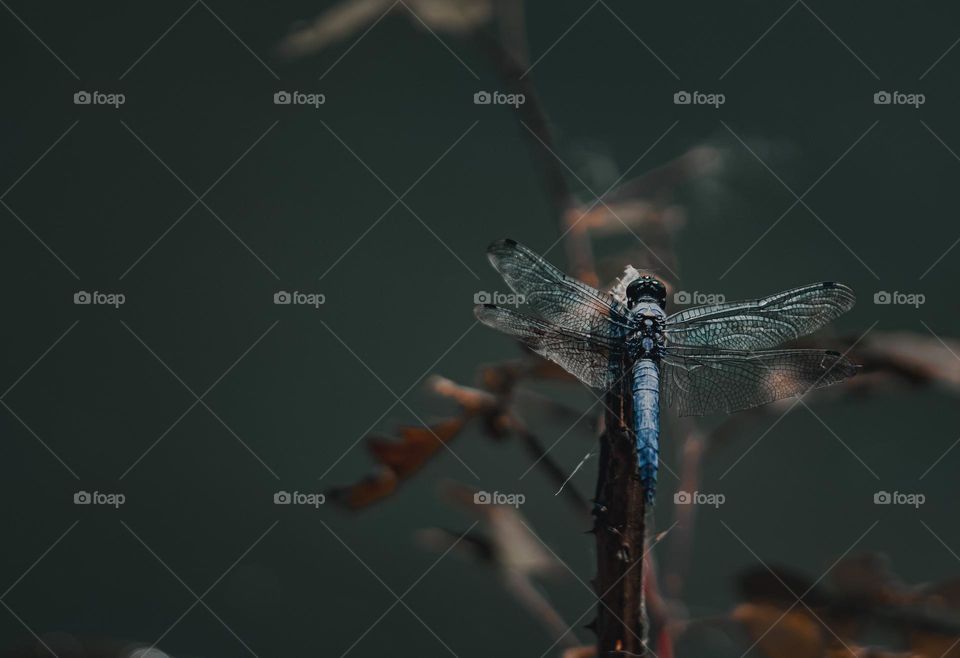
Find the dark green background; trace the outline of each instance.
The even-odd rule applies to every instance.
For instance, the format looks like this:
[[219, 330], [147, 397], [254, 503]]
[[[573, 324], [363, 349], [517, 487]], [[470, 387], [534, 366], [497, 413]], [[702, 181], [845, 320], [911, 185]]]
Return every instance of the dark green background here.
[[[3, 200], [80, 278], [73, 277], [11, 213], [0, 207], [0, 274], [3, 284], [3, 389], [12, 384], [73, 322], [77, 325], [3, 400], [80, 478], [73, 477], [7, 409], [0, 409], [1, 589], [11, 586], [76, 520], [80, 522], [2, 599], [34, 632], [109, 636], [151, 643], [196, 600], [120, 522], [124, 522], [199, 596], [277, 520], [276, 525], [204, 599], [257, 655], [340, 655], [395, 599], [323, 525], [331, 529], [399, 595], [436, 559], [412, 540], [416, 529], [437, 525], [466, 528], [470, 521], [438, 501], [435, 484], [443, 478], [528, 496], [524, 512], [543, 538], [586, 581], [594, 571], [592, 543], [539, 472], [516, 482], [529, 463], [517, 447], [491, 444], [473, 429], [452, 445], [481, 481], [446, 453], [395, 498], [362, 514], [272, 505], [275, 489], [314, 491], [356, 479], [371, 467], [359, 444], [321, 482], [319, 478], [396, 398], [422, 375], [470, 325], [473, 292], [501, 287], [482, 254], [490, 240], [510, 235], [542, 251], [559, 236], [522, 132], [508, 108], [473, 105], [476, 90], [501, 88], [494, 70], [469, 43], [442, 36], [478, 79], [433, 37], [402, 14], [385, 18], [319, 82], [354, 39], [293, 63], [271, 55], [289, 26], [332, 3], [198, 3], [126, 76], [118, 78], [190, 5], [186, 3], [32, 3], [12, 0], [0, 14], [3, 158], [0, 188], [12, 185], [75, 120], [79, 122]], [[610, 8], [678, 74], [678, 82], [603, 5], [596, 5], [531, 72], [559, 137], [559, 154], [600, 193], [676, 120], [680, 121], [633, 171], [638, 174], [705, 142], [727, 147], [733, 165], [690, 201], [689, 223], [678, 245], [683, 287], [745, 298], [820, 279], [844, 280], [858, 291], [860, 304], [837, 324], [845, 332], [905, 330], [955, 335], [960, 249], [918, 278], [957, 237], [959, 162], [921, 123], [959, 150], [958, 49], [920, 76], [960, 35], [960, 15], [950, 3], [798, 3], [721, 82], [719, 76], [791, 6], [788, 2], [610, 3]], [[885, 551], [908, 583], [954, 575], [959, 561], [921, 523], [959, 552], [954, 481], [960, 450], [949, 453], [921, 484], [917, 477], [957, 439], [956, 402], [931, 391], [816, 410], [823, 420], [881, 478], [879, 483], [809, 411], [794, 409], [721, 483], [716, 480], [763, 431], [765, 424], [707, 461], [702, 489], [726, 493], [726, 506], [700, 512], [687, 604], [695, 616], [721, 615], [735, 600], [732, 578], [755, 560], [721, 524], [726, 522], [760, 557], [819, 574], [877, 520], [858, 548]], [[540, 655], [551, 642], [483, 571], [448, 555], [404, 600], [459, 656]], [[446, 655], [446, 649], [406, 610], [397, 605], [349, 655]], [[200, 604], [159, 645], [174, 655], [243, 656], [245, 648]], [[739, 134], [800, 195], [874, 122], [880, 122], [804, 199], [876, 274], [879, 281], [803, 206], [795, 207], [721, 283], [717, 278], [794, 200], [790, 194], [720, 123]], [[509, 340], [477, 327], [431, 370], [469, 383], [478, 364], [515, 354]], [[195, 400], [120, 322], [124, 322], [199, 395], [275, 322], [276, 326], [204, 399], [213, 411], [278, 475], [277, 481], [211, 413], [198, 404], [122, 481], [117, 479]], [[527, 8], [531, 57], [541, 56], [591, 5], [537, 1]], [[276, 274], [279, 281], [202, 205], [193, 208], [121, 282], [120, 275], [193, 203], [194, 197], [124, 128], [122, 120], [199, 195], [274, 123], [278, 123], [204, 199], [208, 205]], [[331, 133], [338, 135], [394, 192], [402, 193], [476, 120], [477, 126], [404, 199], [435, 236], [398, 205], [320, 282], [320, 277], [395, 199]], [[547, 587], [570, 622], [590, 605], [590, 592], [569, 577]], [[880, 489], [925, 492], [928, 502], [920, 509], [874, 507], [871, 494]], [[72, 505], [74, 490], [125, 492], [128, 502], [119, 510]], [[318, 110], [272, 104], [279, 88], [323, 92], [328, 102]], [[721, 91], [728, 100], [720, 109], [674, 106], [677, 89]], [[323, 292], [328, 302], [318, 310], [272, 304], [276, 289]], [[124, 292], [128, 301], [120, 310], [73, 305], [79, 289]], [[72, 104], [77, 90], [122, 91], [128, 100], [120, 110]], [[928, 302], [920, 308], [872, 305], [876, 290], [923, 291]], [[871, 96], [880, 89], [925, 93], [923, 108], [875, 106]], [[569, 469], [592, 447], [588, 437], [570, 434], [553, 453]], [[427, 421], [450, 410], [415, 389], [405, 401]], [[31, 639], [11, 612], [0, 610], [2, 646]], [[665, 474], [658, 524], [670, 523], [674, 479]], [[584, 153], [601, 154], [612, 169], [591, 179]], [[399, 404], [374, 429], [417, 420]], [[17, 14], [80, 78], [75, 79], [8, 10]], [[573, 484], [589, 494], [595, 473], [585, 467]], [[633, 237], [598, 243], [600, 253], [614, 253]], [[667, 431], [663, 458], [674, 467], [679, 459]], [[278, 81], [216, 17], [213, 12], [279, 76]], [[584, 409], [594, 398], [578, 390], [576, 400]], [[880, 77], [876, 80], [837, 36]]]

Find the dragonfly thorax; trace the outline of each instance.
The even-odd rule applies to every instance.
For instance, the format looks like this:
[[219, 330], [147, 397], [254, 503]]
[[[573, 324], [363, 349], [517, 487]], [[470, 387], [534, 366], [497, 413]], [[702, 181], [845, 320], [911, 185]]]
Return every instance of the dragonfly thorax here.
[[664, 343], [664, 334], [665, 314], [662, 308], [654, 302], [648, 301], [641, 301], [633, 309], [634, 330], [628, 341], [632, 346], [631, 352], [637, 357], [648, 358], [658, 358]]

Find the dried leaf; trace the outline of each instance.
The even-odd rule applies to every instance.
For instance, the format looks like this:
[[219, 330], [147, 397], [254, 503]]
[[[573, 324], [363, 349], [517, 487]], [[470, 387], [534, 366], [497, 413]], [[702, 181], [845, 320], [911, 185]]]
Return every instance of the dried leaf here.
[[384, 468], [374, 475], [368, 476], [356, 483], [347, 487], [336, 488], [328, 492], [328, 496], [334, 501], [351, 509], [360, 509], [366, 507], [387, 497], [395, 491], [398, 485], [398, 479], [395, 473], [389, 469]]
[[371, 24], [377, 19], [393, 4], [393, 0], [348, 0], [327, 10], [309, 24], [293, 31], [281, 42], [279, 49], [282, 54], [291, 57], [300, 56], [320, 50], [330, 45], [345, 39]]
[[495, 395], [486, 391], [461, 385], [447, 378], [437, 375], [432, 375], [427, 380], [426, 387], [437, 394], [454, 400], [463, 408], [466, 413], [473, 415], [485, 414], [495, 412], [498, 406], [498, 401]]
[[910, 639], [909, 645], [917, 658], [960, 658], [960, 638], [944, 635], [938, 635], [927, 633], [916, 633]]
[[331, 499], [351, 509], [364, 508], [391, 495], [401, 483], [419, 470], [462, 430], [466, 422], [466, 417], [456, 417], [425, 427], [400, 427], [398, 438], [373, 437], [369, 439], [367, 445], [377, 462], [384, 467], [376, 474], [368, 477], [353, 485], [334, 489], [329, 492]]
[[453, 418], [426, 427], [410, 426], [399, 428], [399, 441], [388, 438], [371, 438], [368, 442], [368, 448], [377, 460], [395, 472], [400, 479], [406, 478], [421, 467], [431, 457], [441, 450], [443, 446], [455, 437], [464, 426], [464, 418]]
[[801, 609], [795, 608], [784, 614], [784, 609], [778, 605], [762, 603], [745, 603], [736, 607], [731, 614], [731, 618], [742, 625], [763, 654], [769, 658], [823, 658], [826, 648], [821, 625], [810, 615]]
[[830, 581], [839, 594], [845, 598], [864, 601], [877, 605], [893, 604], [906, 602], [912, 597], [907, 587], [893, 573], [890, 561], [886, 556], [876, 553], [863, 553], [845, 557], [831, 570]]
[[623, 183], [603, 197], [607, 204], [617, 204], [632, 200], [645, 200], [661, 204], [673, 197], [680, 186], [701, 177], [715, 174], [723, 164], [723, 150], [710, 146], [699, 146], [691, 149], [679, 157], [634, 179]]
[[923, 378], [941, 386], [954, 394], [960, 394], [960, 361], [957, 357], [960, 352], [960, 341], [952, 338], [939, 337], [912, 332], [881, 332], [868, 336], [865, 348], [859, 353], [865, 365], [869, 365], [871, 370], [904, 371]]
[[502, 570], [529, 575], [541, 575], [559, 572], [561, 566], [558, 560], [548, 551], [523, 520], [523, 516], [516, 507], [494, 504], [477, 504], [477, 490], [459, 484], [449, 483], [442, 488], [444, 498], [480, 521], [492, 548], [495, 565]]
[[[858, 656], [892, 657], [903, 655], [884, 648], [875, 649], [859, 646], [860, 635], [872, 628], [882, 628], [894, 637], [893, 646], [910, 645], [915, 657], [960, 658], [960, 618], [957, 607], [960, 582], [954, 580], [932, 586], [912, 587], [903, 583], [895, 574], [884, 556], [874, 553], [847, 556], [832, 567], [829, 586], [819, 585], [803, 598], [803, 604], [794, 604], [796, 597], [812, 587], [811, 580], [802, 574], [782, 568], [774, 568], [775, 575], [762, 565], [748, 570], [740, 578], [741, 593], [746, 601], [732, 612], [732, 618], [744, 624], [756, 640], [769, 628], [769, 618], [787, 614], [779, 627], [758, 644], [770, 658], [811, 655], [816, 648], [812, 629], [816, 627], [826, 656], [849, 654], [848, 647]], [[802, 653], [788, 653], [790, 633], [797, 635], [792, 642]]]
[[[671, 202], [682, 184], [714, 173], [719, 167], [722, 160], [720, 149], [702, 146], [690, 150], [682, 156], [660, 167], [620, 185], [602, 196], [602, 203], [589, 202], [581, 205], [580, 210], [571, 219], [580, 230], [588, 230], [595, 235], [618, 235], [624, 233], [636, 233], [645, 243], [656, 251], [655, 244], [664, 252], [672, 252], [672, 243], [675, 235], [686, 224], [685, 211]], [[644, 261], [619, 259], [619, 267], [628, 262], [644, 270]]]
[[454, 483], [447, 483], [441, 490], [444, 498], [480, 521], [478, 530], [465, 535], [444, 529], [434, 528], [421, 531], [418, 536], [423, 544], [436, 551], [446, 551], [453, 545], [457, 551], [493, 569], [502, 585], [544, 628], [560, 646], [572, 647], [580, 644], [568, 625], [545, 596], [533, 583], [533, 577], [555, 574], [562, 571], [560, 562], [533, 533], [516, 507], [480, 502], [479, 492], [469, 487]]
[[490, 21], [493, 13], [492, 1], [488, 0], [406, 0], [418, 17], [431, 28], [450, 33], [463, 33], [468, 32]]
[[291, 57], [297, 57], [321, 50], [356, 34], [374, 24], [388, 11], [406, 13], [417, 27], [426, 27], [443, 32], [458, 34], [470, 31], [488, 22], [492, 15], [491, 0], [407, 0], [403, 3], [396, 3], [391, 0], [347, 0], [324, 12], [306, 26], [293, 30], [279, 45], [280, 54]]

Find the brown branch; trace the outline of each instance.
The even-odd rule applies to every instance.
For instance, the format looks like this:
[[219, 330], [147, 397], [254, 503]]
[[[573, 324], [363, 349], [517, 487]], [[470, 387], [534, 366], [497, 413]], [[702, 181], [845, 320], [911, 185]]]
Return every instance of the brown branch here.
[[538, 620], [549, 636], [556, 639], [557, 644], [569, 649], [579, 646], [580, 642], [572, 632], [563, 618], [538, 589], [534, 585], [529, 578], [523, 575], [514, 573], [505, 573], [500, 576], [504, 586], [534, 619]]
[[586, 225], [577, 223], [582, 214], [567, 181], [563, 165], [558, 161], [556, 144], [549, 126], [549, 120], [538, 96], [527, 67], [523, 65], [495, 38], [486, 31], [480, 30], [475, 35], [478, 46], [489, 58], [511, 93], [523, 94], [525, 100], [516, 110], [518, 119], [524, 127], [522, 131], [536, 158], [545, 180], [545, 185], [566, 250], [570, 274], [596, 287], [599, 282], [595, 267], [592, 248]]
[[[669, 560], [663, 579], [668, 596], [672, 599], [678, 600], [682, 599], [685, 576], [688, 572], [693, 546], [693, 539], [696, 515], [696, 505], [675, 505], [674, 519], [676, 527], [670, 546]], [[686, 427], [677, 434], [684, 436], [683, 449], [678, 488], [681, 491], [691, 492], [699, 490], [702, 460], [707, 448], [707, 437], [697, 428], [695, 422], [686, 420], [677, 424]]]
[[647, 628], [643, 586], [645, 575], [644, 554], [647, 513], [644, 492], [637, 475], [637, 458], [634, 439], [624, 420], [630, 417], [630, 399], [621, 388], [607, 393], [606, 427], [601, 437], [601, 450], [594, 521], [598, 565], [595, 586], [600, 602], [594, 628], [598, 636], [598, 656], [633, 656], [646, 655]]

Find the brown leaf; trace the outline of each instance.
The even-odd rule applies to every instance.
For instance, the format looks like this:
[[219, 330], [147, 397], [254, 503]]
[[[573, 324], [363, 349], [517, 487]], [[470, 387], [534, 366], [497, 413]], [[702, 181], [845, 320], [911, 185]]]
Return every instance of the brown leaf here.
[[398, 485], [398, 478], [392, 470], [384, 468], [374, 475], [368, 476], [356, 483], [347, 487], [336, 488], [328, 492], [328, 496], [335, 502], [352, 509], [360, 509], [366, 507], [387, 497], [395, 491]]
[[731, 618], [742, 625], [763, 654], [769, 658], [823, 658], [826, 648], [821, 625], [810, 615], [802, 609], [794, 608], [785, 613], [784, 608], [779, 605], [762, 603], [745, 603], [736, 607], [731, 614]]
[[830, 579], [838, 594], [846, 598], [869, 602], [875, 605], [882, 605], [906, 602], [911, 596], [907, 588], [894, 574], [889, 559], [881, 554], [869, 552], [849, 556], [843, 559], [831, 570]]
[[443, 497], [478, 520], [479, 529], [466, 535], [439, 528], [426, 529], [417, 534], [423, 544], [436, 551], [445, 551], [451, 548], [493, 569], [506, 591], [538, 621], [548, 633], [560, 646], [573, 647], [580, 644], [575, 635], [544, 594], [534, 585], [533, 577], [562, 572], [562, 564], [535, 535], [517, 508], [512, 506], [485, 503], [477, 496], [483, 492], [455, 483], [446, 483], [441, 490]]
[[464, 419], [458, 416], [427, 427], [409, 426], [399, 428], [399, 440], [388, 438], [371, 438], [367, 445], [369, 450], [379, 462], [391, 469], [401, 479], [406, 478], [420, 468], [431, 457], [441, 450], [443, 446], [455, 437], [464, 426]]
[[282, 41], [279, 47], [281, 54], [293, 57], [303, 55], [320, 50], [330, 45], [345, 39], [372, 23], [378, 18], [394, 3], [390, 0], [348, 0], [330, 8], [308, 24], [293, 31]]
[[[806, 615], [819, 627], [821, 642], [827, 651], [826, 656], [849, 654], [847, 647], [855, 650], [855, 656], [891, 658], [905, 654], [858, 646], [861, 635], [870, 629], [882, 628], [893, 637], [892, 647], [911, 646], [914, 656], [960, 658], [960, 617], [957, 613], [960, 602], [960, 582], [952, 580], [932, 586], [914, 587], [903, 583], [896, 575], [885, 557], [876, 553], [864, 553], [843, 558], [831, 568], [829, 585], [818, 584], [814, 587], [807, 575], [774, 566], [774, 574], [763, 565], [746, 570], [739, 578], [741, 593], [745, 601], [731, 616], [744, 624], [755, 639], [770, 627], [764, 623], [775, 609], [782, 615], [791, 609]], [[801, 617], [794, 617], [793, 622], [780, 628], [765, 651], [771, 658], [783, 658], [793, 654], [785, 653], [786, 634], [796, 633], [796, 645], [813, 651], [812, 633]], [[796, 596], [805, 593], [802, 604], [795, 604]]]
[[492, 548], [494, 561], [497, 567], [502, 570], [529, 575], [540, 575], [558, 572], [561, 565], [557, 559], [548, 551], [523, 520], [523, 516], [517, 508], [512, 506], [492, 504], [477, 504], [477, 496], [480, 492], [464, 485], [449, 482], [442, 489], [443, 497], [480, 521]]
[[399, 485], [419, 470], [462, 430], [466, 422], [466, 417], [456, 417], [425, 427], [409, 426], [399, 428], [399, 438], [372, 437], [368, 440], [367, 447], [382, 468], [377, 474], [367, 477], [353, 485], [331, 490], [328, 494], [332, 500], [352, 509], [364, 508], [387, 497], [396, 491]]
[[939, 635], [928, 633], [916, 633], [911, 638], [909, 644], [915, 656], [926, 658], [960, 658], [960, 638], [943, 635]]
[[476, 415], [494, 412], [497, 408], [498, 404], [496, 396], [486, 391], [461, 385], [447, 378], [437, 375], [432, 375], [427, 380], [427, 388], [437, 394], [455, 400], [468, 414]]
[[960, 352], [960, 342], [953, 338], [939, 337], [912, 332], [882, 332], [869, 335], [862, 353], [862, 361], [871, 369], [900, 370], [926, 379], [941, 386], [954, 394], [960, 393], [960, 361], [957, 357]]
[[359, 33], [375, 23], [388, 11], [400, 12], [408, 15], [411, 21], [418, 27], [426, 26], [431, 29], [454, 34], [467, 32], [491, 20], [492, 9], [490, 0], [407, 0], [402, 5], [388, 0], [346, 0], [322, 13], [310, 23], [293, 31], [283, 39], [278, 48], [281, 54], [291, 57], [302, 56], [325, 48]]
[[406, 0], [418, 18], [430, 28], [453, 34], [466, 33], [490, 21], [493, 13], [491, 0]]

